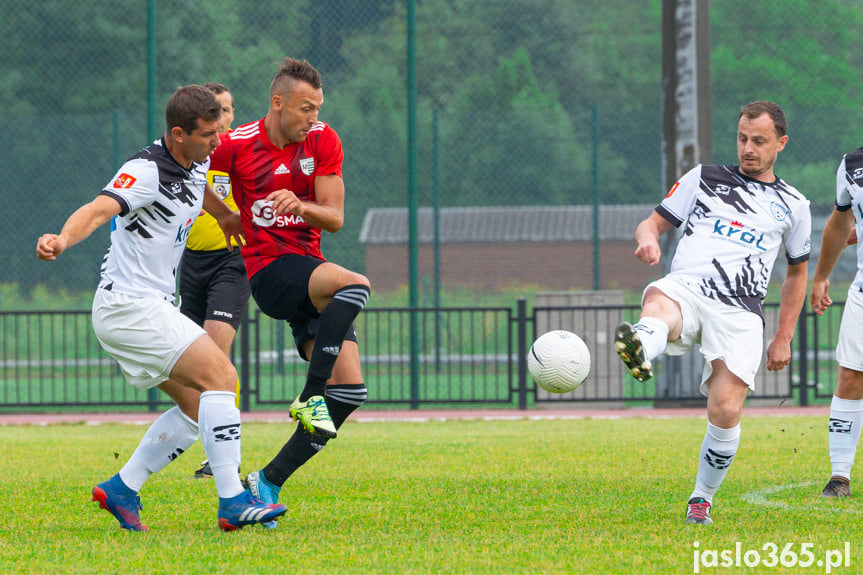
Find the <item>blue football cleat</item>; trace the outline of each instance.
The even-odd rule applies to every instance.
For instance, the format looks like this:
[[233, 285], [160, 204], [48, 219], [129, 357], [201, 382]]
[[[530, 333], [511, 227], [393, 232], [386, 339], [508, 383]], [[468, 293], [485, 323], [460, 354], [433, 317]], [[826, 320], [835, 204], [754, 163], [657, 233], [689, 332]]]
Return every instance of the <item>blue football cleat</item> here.
[[122, 528], [135, 531], [146, 531], [150, 529], [141, 523], [138, 511], [142, 508], [137, 492], [125, 485], [117, 473], [108, 480], [97, 485], [92, 492], [92, 501], [98, 501], [101, 509], [108, 510], [119, 522]]

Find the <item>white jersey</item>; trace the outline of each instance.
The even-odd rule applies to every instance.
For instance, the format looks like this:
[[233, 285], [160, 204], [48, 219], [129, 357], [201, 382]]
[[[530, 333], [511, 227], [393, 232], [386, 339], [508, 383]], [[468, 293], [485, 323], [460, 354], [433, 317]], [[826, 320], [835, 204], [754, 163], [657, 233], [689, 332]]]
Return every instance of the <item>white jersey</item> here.
[[809, 201], [797, 190], [779, 178], [769, 184], [752, 179], [740, 173], [737, 166], [721, 165], [698, 165], [683, 176], [671, 189], [655, 211], [676, 227], [685, 225], [672, 262], [670, 276], [676, 277], [700, 293], [727, 304], [749, 310], [763, 317], [762, 302], [765, 296], [774, 263], [784, 246], [788, 264], [799, 264], [809, 260], [811, 224]]
[[851, 287], [863, 292], [863, 147], [843, 156], [836, 177], [836, 209], [840, 211], [846, 211], [853, 208], [856, 230], [859, 240], [856, 245], [857, 257], [857, 272]]
[[191, 226], [202, 209], [209, 159], [202, 163], [194, 162], [189, 170], [178, 164], [164, 146], [164, 142], [161, 138], [135, 154], [124, 164], [101, 194], [116, 199], [122, 207], [121, 213], [111, 221], [111, 242], [102, 264], [100, 288], [134, 296], [157, 297], [173, 302], [176, 283], [176, 273]]

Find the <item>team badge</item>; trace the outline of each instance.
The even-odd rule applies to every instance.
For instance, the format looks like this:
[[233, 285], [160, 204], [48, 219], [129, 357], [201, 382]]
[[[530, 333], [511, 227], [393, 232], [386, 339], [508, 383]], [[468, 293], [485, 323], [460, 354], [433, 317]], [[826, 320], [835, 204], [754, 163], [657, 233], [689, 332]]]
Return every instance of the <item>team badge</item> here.
[[113, 182], [112, 186], [117, 189], [128, 189], [136, 182], [136, 178], [132, 176], [125, 173], [121, 173]]
[[787, 207], [776, 202], [771, 202], [770, 207], [770, 211], [773, 218], [777, 221], [784, 221], [790, 212]]
[[315, 169], [315, 165], [314, 158], [304, 158], [299, 160], [299, 164], [302, 172], [307, 176], [311, 176]]
[[213, 174], [213, 191], [217, 194], [224, 200], [231, 192], [231, 184], [230, 177], [225, 175], [217, 175]]

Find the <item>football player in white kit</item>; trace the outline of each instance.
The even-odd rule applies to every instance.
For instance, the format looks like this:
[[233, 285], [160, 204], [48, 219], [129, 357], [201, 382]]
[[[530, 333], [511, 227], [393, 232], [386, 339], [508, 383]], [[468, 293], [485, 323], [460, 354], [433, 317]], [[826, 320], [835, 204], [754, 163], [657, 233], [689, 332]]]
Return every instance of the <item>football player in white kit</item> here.
[[146, 480], [191, 447], [199, 434], [211, 465], [219, 498], [218, 518], [221, 529], [230, 531], [251, 523], [267, 522], [285, 513], [286, 507], [259, 502], [244, 490], [236, 471], [240, 463], [240, 413], [235, 404], [236, 368], [203, 329], [173, 306], [176, 272], [191, 226], [202, 207], [217, 219], [228, 239], [242, 236], [239, 215], [231, 211], [205, 182], [211, 153], [219, 144], [221, 106], [211, 90], [195, 85], [178, 88], [166, 106], [167, 132], [159, 139], [132, 156], [94, 200], [78, 209], [67, 220], [59, 234], [44, 234], [37, 240], [37, 257], [51, 261], [70, 247], [89, 237], [99, 226], [111, 221], [111, 243], [103, 260], [99, 285], [94, 297], [92, 313], [93, 328], [103, 348], [117, 360], [128, 382], [140, 389], [158, 387], [178, 404], [155, 420], [128, 461], [117, 474], [93, 488], [92, 497], [128, 530], [147, 531], [139, 518], [140, 500], [138, 493]]
[[644, 263], [655, 266], [661, 259], [659, 237], [673, 226], [683, 228], [682, 236], [676, 249], [669, 274], [645, 287], [640, 318], [634, 326], [623, 322], [614, 334], [617, 352], [635, 378], [644, 382], [652, 376], [651, 361], [662, 353], [679, 356], [699, 342], [705, 362], [700, 391], [707, 396], [708, 425], [700, 452], [695, 487], [687, 503], [686, 523], [711, 524], [710, 512], [713, 498], [737, 452], [740, 435], [740, 417], [748, 390], [753, 389], [763, 350], [764, 323], [762, 306], [775, 260], [783, 247], [787, 258], [787, 269], [781, 292], [778, 325], [767, 351], [767, 370], [776, 371], [788, 365], [791, 355], [790, 344], [806, 294], [811, 222], [808, 199], [774, 174], [773, 164], [788, 140], [784, 111], [772, 102], [758, 101], [743, 106], [738, 119], [737, 144], [738, 165], [698, 165], [680, 178], [653, 213], [637, 226], [635, 256]]
[[821, 493], [821, 497], [845, 497], [851, 495], [850, 478], [863, 423], [863, 331], [860, 327], [863, 323], [863, 246], [855, 240], [863, 234], [863, 147], [844, 156], [837, 171], [835, 206], [823, 230], [821, 250], [814, 275], [809, 299], [813, 311], [820, 316], [833, 302], [829, 295], [829, 276], [835, 266], [844, 247], [850, 243], [857, 243], [857, 273], [848, 291], [840, 326], [835, 357], [838, 364], [837, 383], [831, 403], [828, 430], [828, 441], [831, 466], [831, 477]]

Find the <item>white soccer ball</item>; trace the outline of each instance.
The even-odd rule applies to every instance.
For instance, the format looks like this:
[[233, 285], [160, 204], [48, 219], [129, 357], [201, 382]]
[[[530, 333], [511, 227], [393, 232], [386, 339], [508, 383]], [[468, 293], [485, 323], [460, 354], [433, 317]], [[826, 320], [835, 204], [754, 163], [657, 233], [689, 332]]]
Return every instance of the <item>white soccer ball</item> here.
[[537, 385], [550, 392], [557, 393], [565, 393], [578, 388], [586, 379], [590, 371], [591, 361], [589, 349], [579, 336], [571, 332], [563, 330], [555, 330], [546, 333], [537, 338], [528, 352], [527, 361], [528, 370]]

